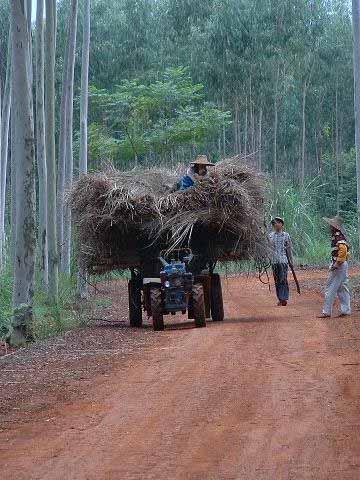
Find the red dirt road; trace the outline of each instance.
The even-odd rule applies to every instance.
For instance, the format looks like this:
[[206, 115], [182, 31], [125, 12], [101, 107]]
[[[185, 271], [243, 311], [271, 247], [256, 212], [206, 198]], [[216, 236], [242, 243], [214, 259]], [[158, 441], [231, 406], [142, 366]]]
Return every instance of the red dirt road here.
[[[88, 382], [69, 400], [48, 402], [44, 408], [22, 422], [20, 413], [36, 398], [23, 399], [17, 419], [0, 431], [0, 471], [3, 478], [9, 480], [219, 480], [360, 479], [360, 473], [360, 317], [358, 313], [348, 319], [315, 319], [321, 305], [321, 296], [308, 291], [300, 297], [293, 295], [293, 303], [287, 308], [276, 308], [273, 295], [254, 279], [238, 278], [224, 281], [227, 320], [222, 324], [208, 323], [207, 329], [179, 329], [156, 333], [149, 332], [149, 341], [126, 358], [113, 361], [105, 377], [95, 371]], [[71, 387], [71, 380], [58, 386], [59, 394]], [[47, 398], [48, 391], [35, 391], [34, 396]], [[324, 277], [324, 273], [306, 274], [313, 278]]]

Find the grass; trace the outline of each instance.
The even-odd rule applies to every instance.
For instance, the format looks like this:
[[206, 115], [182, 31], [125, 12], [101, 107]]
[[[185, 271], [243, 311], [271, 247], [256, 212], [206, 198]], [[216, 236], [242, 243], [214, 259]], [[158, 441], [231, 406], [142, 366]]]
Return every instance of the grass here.
[[0, 339], [5, 338], [10, 326], [11, 319], [12, 313], [12, 296], [13, 284], [12, 277], [10, 272], [4, 272], [0, 277]]
[[[88, 324], [88, 314], [92, 307], [92, 302], [83, 305], [76, 302], [75, 294], [76, 290], [76, 279], [65, 276], [61, 276], [59, 280], [59, 301], [57, 305], [49, 304], [44, 290], [37, 281], [34, 299], [34, 306], [33, 310], [34, 318], [32, 326], [32, 334], [35, 339], [40, 339], [47, 338], [84, 325]], [[11, 272], [7, 271], [0, 275], [0, 339], [5, 339], [10, 327], [13, 312], [12, 305], [12, 291], [13, 285]]]
[[[278, 185], [275, 192], [272, 186], [269, 187], [270, 197], [271, 199], [268, 206], [267, 216], [269, 223], [272, 216], [278, 215], [285, 219], [285, 228], [292, 237], [295, 256], [297, 263], [301, 264], [320, 265], [327, 265], [330, 261], [330, 237], [329, 228], [322, 219], [323, 215], [319, 211], [318, 203], [321, 196], [321, 190], [322, 186], [319, 182], [319, 179], [315, 178], [305, 186], [304, 191], [290, 184], [285, 183]], [[347, 228], [348, 237], [352, 247], [352, 257], [357, 259], [359, 254], [358, 249], [357, 230], [355, 226], [350, 224]], [[336, 212], [326, 212], [326, 216], [333, 216]]]

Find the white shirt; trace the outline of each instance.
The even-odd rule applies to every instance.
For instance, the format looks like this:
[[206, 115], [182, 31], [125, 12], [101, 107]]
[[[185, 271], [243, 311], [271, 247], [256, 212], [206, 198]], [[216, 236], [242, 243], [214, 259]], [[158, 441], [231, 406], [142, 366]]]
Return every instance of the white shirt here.
[[291, 260], [292, 256], [292, 244], [290, 235], [286, 232], [274, 232], [269, 233], [269, 239], [273, 250], [272, 259], [273, 264], [279, 263], [288, 264], [288, 259], [286, 254], [286, 250], [287, 251]]

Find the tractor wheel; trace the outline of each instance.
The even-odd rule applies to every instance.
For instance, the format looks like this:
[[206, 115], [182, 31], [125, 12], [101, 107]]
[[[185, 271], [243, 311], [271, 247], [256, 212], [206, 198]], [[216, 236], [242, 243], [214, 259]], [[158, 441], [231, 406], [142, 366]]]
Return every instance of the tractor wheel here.
[[206, 327], [205, 308], [204, 295], [203, 286], [200, 284], [194, 284], [192, 291], [192, 306], [194, 315], [195, 325], [197, 328]]
[[141, 290], [137, 284], [137, 282], [131, 279], [128, 284], [128, 289], [129, 311], [129, 318], [131, 327], [142, 327], [142, 311], [141, 294]]
[[212, 274], [211, 277], [211, 314], [213, 321], [224, 321], [224, 310], [222, 290], [221, 283], [221, 279], [219, 274]]
[[190, 320], [194, 320], [194, 315], [193, 302], [192, 295], [191, 295], [188, 302], [188, 310], [187, 308], [188, 314], [188, 319]]
[[153, 326], [154, 331], [160, 331], [164, 330], [164, 323], [162, 305], [162, 293], [160, 288], [153, 287], [150, 291], [151, 311], [152, 312]]

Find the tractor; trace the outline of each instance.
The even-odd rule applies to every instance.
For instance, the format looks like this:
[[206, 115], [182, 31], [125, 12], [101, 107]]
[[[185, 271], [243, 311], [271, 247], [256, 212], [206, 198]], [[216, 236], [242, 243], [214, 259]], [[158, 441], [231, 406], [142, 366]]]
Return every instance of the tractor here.
[[220, 276], [214, 272], [214, 265], [210, 264], [208, 268], [199, 270], [196, 259], [190, 248], [180, 248], [170, 252], [162, 251], [153, 262], [144, 261], [139, 268], [131, 270], [131, 278], [128, 285], [130, 326], [135, 327], [141, 327], [143, 310], [152, 318], [154, 331], [164, 330], [164, 315], [187, 314], [189, 319], [194, 321], [196, 328], [206, 327], [206, 319], [211, 318], [215, 321], [222, 321], [224, 317], [224, 311]]

